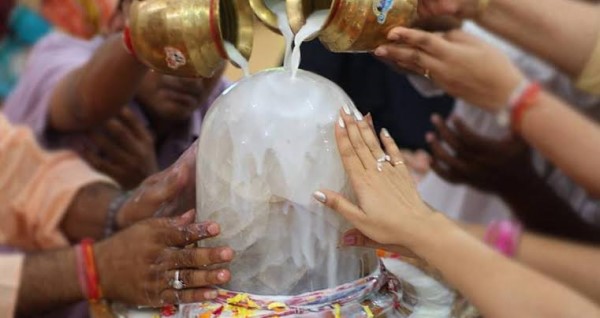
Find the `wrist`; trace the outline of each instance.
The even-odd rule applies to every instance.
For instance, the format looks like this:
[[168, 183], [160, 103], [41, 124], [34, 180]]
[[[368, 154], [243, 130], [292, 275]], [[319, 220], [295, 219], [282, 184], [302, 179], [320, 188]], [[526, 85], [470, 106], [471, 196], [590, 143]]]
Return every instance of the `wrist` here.
[[119, 230], [127, 226], [128, 222], [127, 210], [123, 208], [129, 200], [132, 192], [121, 192], [113, 196], [107, 209], [107, 214], [104, 233], [105, 238], [110, 236]]
[[425, 258], [425, 256], [432, 247], [438, 244], [437, 238], [440, 233], [445, 233], [451, 230], [454, 225], [452, 221], [447, 218], [443, 213], [436, 211], [429, 211], [418, 226], [414, 226], [414, 230], [411, 234], [411, 239], [406, 248], [408, 248], [421, 257]]

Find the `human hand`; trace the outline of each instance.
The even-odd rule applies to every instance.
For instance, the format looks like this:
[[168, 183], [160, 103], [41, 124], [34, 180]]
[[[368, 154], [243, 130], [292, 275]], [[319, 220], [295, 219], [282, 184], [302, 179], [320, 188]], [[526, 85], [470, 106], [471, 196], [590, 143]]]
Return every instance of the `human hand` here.
[[[231, 261], [234, 255], [233, 249], [226, 247], [211, 248], [185, 247], [200, 240], [220, 234], [220, 227], [214, 222], [193, 223], [196, 214], [191, 211], [178, 217], [152, 219], [138, 223], [108, 239], [95, 244], [94, 248], [101, 287], [106, 298], [134, 305], [141, 305], [157, 307], [167, 304], [192, 303], [216, 298], [217, 292], [210, 285], [222, 284], [230, 281], [231, 273], [226, 269], [208, 269], [207, 266], [221, 264]], [[177, 270], [185, 288], [177, 291], [169, 285]]]
[[420, 74], [425, 74], [448, 93], [489, 111], [498, 111], [507, 104], [512, 93], [524, 79], [524, 75], [520, 71], [508, 58], [499, 51], [480, 40], [462, 31], [456, 30], [441, 35], [408, 28], [397, 27], [391, 30], [388, 35], [388, 39], [395, 42], [378, 47], [374, 54], [393, 63], [399, 68], [408, 69]]
[[532, 170], [529, 149], [528, 145], [518, 136], [510, 135], [500, 140], [484, 137], [476, 134], [459, 118], [453, 118], [454, 129], [450, 128], [440, 116], [434, 114], [432, 121], [437, 131], [437, 136], [433, 133], [428, 133], [426, 138], [431, 148], [434, 158], [432, 169], [441, 177], [450, 183], [464, 183], [484, 191], [500, 194], [517, 186], [520, 182], [521, 176], [526, 176], [525, 170]]
[[178, 215], [195, 207], [196, 163], [197, 146], [199, 142], [195, 142], [177, 161], [168, 168], [149, 177], [143, 181], [141, 185], [132, 192], [119, 211], [116, 217], [117, 228], [123, 228], [143, 219], [151, 217], [168, 217]]
[[410, 150], [406, 149], [402, 149], [401, 152], [405, 163], [410, 170], [412, 174], [413, 178], [416, 183], [420, 182], [426, 174], [430, 171], [432, 159], [430, 155], [425, 151], [420, 149], [415, 151]]
[[336, 125], [335, 131], [338, 147], [342, 161], [357, 198], [357, 205], [351, 202], [338, 193], [328, 190], [315, 191], [315, 198], [339, 213], [351, 222], [358, 230], [369, 238], [381, 244], [402, 246], [411, 250], [422, 235], [430, 232], [431, 211], [421, 199], [416, 189], [410, 173], [403, 161], [402, 155], [392, 138], [382, 132], [381, 139], [389, 157], [387, 161], [382, 160], [386, 154], [381, 148], [377, 137], [364, 119], [356, 120], [351, 116], [341, 112], [341, 119], [344, 127]]
[[485, 2], [481, 0], [419, 0], [417, 11], [420, 18], [425, 18], [439, 16], [451, 15], [460, 18], [470, 18], [477, 17], [481, 12], [485, 10]]
[[98, 154], [87, 151], [83, 154], [84, 158], [96, 169], [112, 177], [122, 186], [127, 189], [135, 188], [140, 182], [150, 175], [158, 171], [158, 165], [155, 152], [154, 139], [148, 130], [135, 115], [130, 109], [124, 108], [120, 115], [106, 122], [103, 126], [106, 133], [93, 132], [90, 136], [99, 152]]

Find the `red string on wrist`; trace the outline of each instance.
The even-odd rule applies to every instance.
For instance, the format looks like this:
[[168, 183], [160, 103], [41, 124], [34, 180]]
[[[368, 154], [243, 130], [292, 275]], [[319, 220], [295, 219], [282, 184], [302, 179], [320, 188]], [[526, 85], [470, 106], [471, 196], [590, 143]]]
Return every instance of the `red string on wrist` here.
[[98, 302], [103, 298], [99, 282], [99, 276], [97, 271], [93, 249], [94, 240], [86, 238], [76, 247], [77, 267], [78, 277], [81, 289], [85, 297], [91, 302]]
[[526, 111], [532, 108], [536, 103], [539, 97], [541, 89], [541, 85], [536, 82], [531, 82], [528, 86], [523, 92], [521, 96], [516, 101], [511, 113], [511, 119], [512, 127], [514, 131], [519, 132], [521, 128], [523, 117]]
[[126, 50], [129, 54], [135, 57], [136, 55], [133, 46], [132, 42], [130, 29], [129, 26], [126, 26], [122, 33], [123, 43]]

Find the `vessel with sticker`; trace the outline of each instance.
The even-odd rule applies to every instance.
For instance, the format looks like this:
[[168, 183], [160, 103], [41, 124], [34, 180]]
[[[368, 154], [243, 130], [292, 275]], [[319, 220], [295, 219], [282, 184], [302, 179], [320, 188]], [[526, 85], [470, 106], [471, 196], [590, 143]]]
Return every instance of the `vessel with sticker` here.
[[[378, 46], [387, 42], [387, 34], [395, 26], [412, 26], [417, 18], [417, 6], [418, 0], [286, 0], [286, 10], [290, 26], [295, 34], [301, 29], [310, 15], [318, 11], [325, 10], [329, 12], [325, 23], [317, 35], [326, 47], [333, 52], [361, 52], [372, 51]], [[273, 29], [276, 29], [274, 14], [270, 11], [273, 3], [279, 0], [250, 0], [254, 12], [259, 19]]]
[[210, 77], [230, 59], [231, 49], [236, 49], [244, 58], [248, 59], [252, 50], [253, 36], [253, 16], [252, 11], [247, 0], [208, 0], [204, 1], [190, 0], [133, 0], [129, 18], [132, 47], [136, 56], [149, 67], [162, 73], [186, 77]]

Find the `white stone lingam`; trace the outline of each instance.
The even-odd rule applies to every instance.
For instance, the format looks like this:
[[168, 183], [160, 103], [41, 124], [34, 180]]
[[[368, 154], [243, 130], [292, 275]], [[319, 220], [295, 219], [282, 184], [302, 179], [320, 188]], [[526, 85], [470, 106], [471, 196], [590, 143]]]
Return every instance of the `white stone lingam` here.
[[204, 121], [197, 158], [197, 177], [198, 221], [213, 220], [221, 225], [222, 233], [216, 238], [203, 241], [203, 246], [231, 246], [237, 253], [230, 267], [233, 274], [232, 281], [224, 287], [232, 290], [264, 295], [291, 295], [333, 287], [359, 278], [371, 272], [377, 264], [377, 259], [372, 250], [353, 248], [338, 248], [339, 236], [352, 225], [313, 199], [312, 193], [322, 187], [353, 196], [339, 156], [334, 135], [334, 126], [337, 122], [340, 108], [345, 104], [355, 109], [351, 100], [337, 85], [318, 75], [300, 70], [293, 79], [290, 70], [274, 69], [255, 74], [235, 84], [216, 100]]

